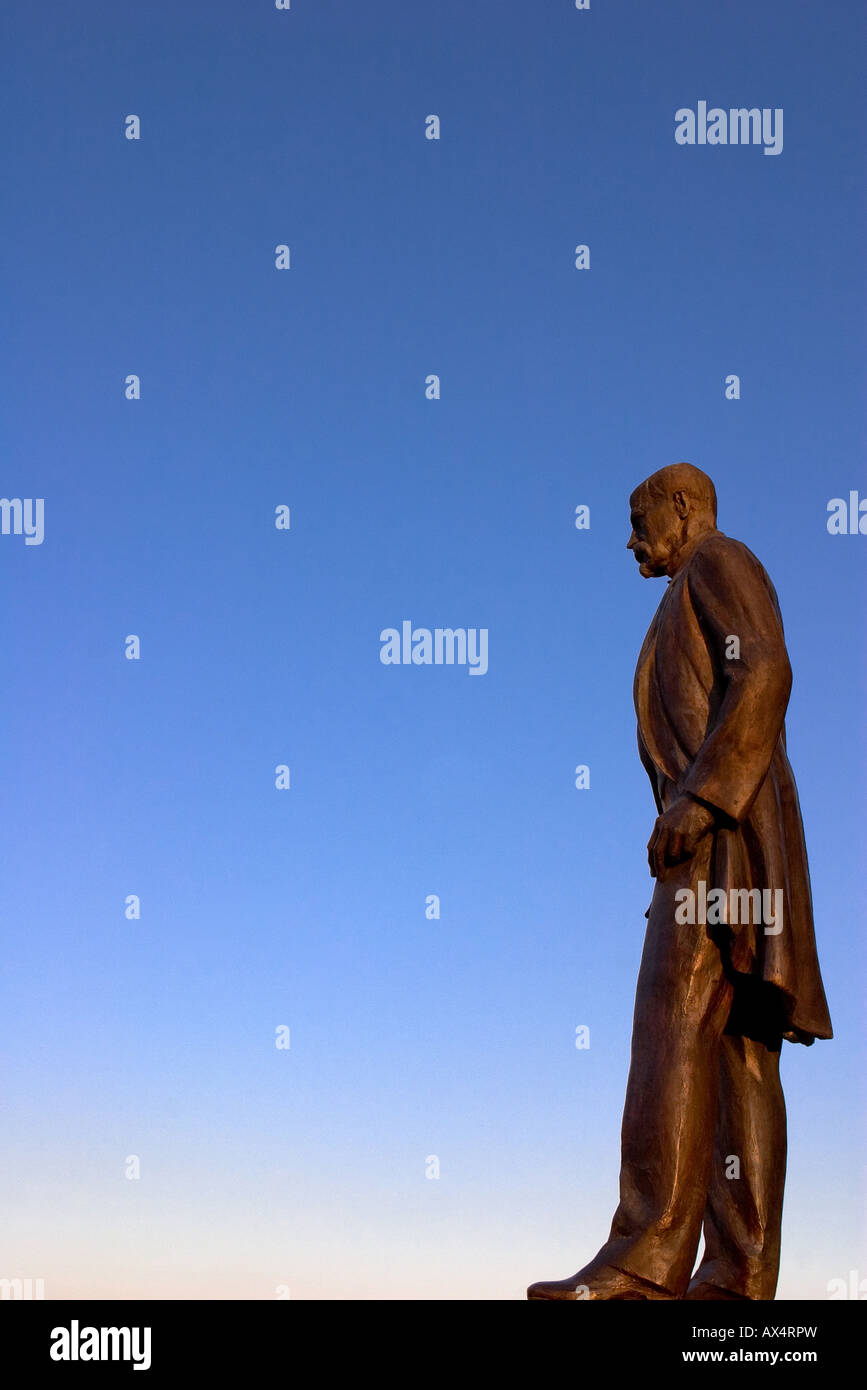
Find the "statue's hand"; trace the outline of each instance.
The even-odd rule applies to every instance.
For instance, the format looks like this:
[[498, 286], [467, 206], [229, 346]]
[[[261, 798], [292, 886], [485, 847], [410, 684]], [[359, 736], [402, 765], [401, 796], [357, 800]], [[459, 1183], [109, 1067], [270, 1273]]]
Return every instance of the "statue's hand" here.
[[651, 875], [659, 879], [663, 878], [666, 868], [689, 858], [694, 854], [699, 842], [710, 830], [714, 822], [714, 815], [708, 807], [688, 796], [681, 796], [657, 820], [647, 847]]

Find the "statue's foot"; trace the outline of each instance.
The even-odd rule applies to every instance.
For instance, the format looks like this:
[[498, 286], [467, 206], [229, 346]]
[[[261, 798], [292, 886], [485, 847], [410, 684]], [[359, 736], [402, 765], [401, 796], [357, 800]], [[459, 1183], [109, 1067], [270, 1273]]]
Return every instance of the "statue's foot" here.
[[580, 1301], [601, 1300], [616, 1301], [672, 1300], [675, 1296], [667, 1291], [634, 1275], [611, 1266], [596, 1268], [588, 1267], [570, 1278], [559, 1281], [537, 1282], [527, 1289], [527, 1300], [567, 1300]]

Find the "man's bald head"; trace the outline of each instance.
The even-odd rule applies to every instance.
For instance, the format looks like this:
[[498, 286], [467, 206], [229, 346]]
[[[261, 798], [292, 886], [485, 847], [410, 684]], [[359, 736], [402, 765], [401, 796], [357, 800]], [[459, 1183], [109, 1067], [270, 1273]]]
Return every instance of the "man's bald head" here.
[[657, 501], [673, 499], [678, 492], [689, 499], [696, 511], [707, 516], [715, 527], [717, 514], [717, 500], [715, 487], [709, 476], [695, 466], [685, 462], [678, 462], [658, 470], [642, 482], [635, 490], [630, 499], [630, 505], [643, 494]]
[[717, 499], [713, 481], [699, 469], [684, 461], [659, 470], [646, 479], [635, 489], [630, 498], [632, 531], [628, 543], [644, 577], [673, 576], [679, 567], [684, 554], [698, 536], [716, 530]]

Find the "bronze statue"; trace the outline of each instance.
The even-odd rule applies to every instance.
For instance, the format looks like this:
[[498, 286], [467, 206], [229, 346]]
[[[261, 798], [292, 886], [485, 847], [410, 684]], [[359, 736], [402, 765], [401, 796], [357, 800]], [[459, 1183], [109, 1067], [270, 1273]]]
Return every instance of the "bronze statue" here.
[[[637, 986], [630, 1066], [621, 1133], [620, 1199], [607, 1243], [573, 1278], [531, 1285], [530, 1299], [773, 1299], [777, 1283], [786, 1156], [786, 1116], [778, 1069], [783, 1038], [808, 1045], [833, 1035], [816, 953], [807, 857], [796, 785], [786, 752], [784, 717], [792, 684], [776, 592], [760, 563], [747, 547], [716, 529], [716, 493], [710, 478], [690, 464], [678, 463], [653, 474], [632, 493], [630, 548], [644, 577], [668, 575], [669, 581], [640, 651], [634, 684], [639, 750], [659, 812], [647, 849], [655, 883]], [[705, 1247], [699, 1268], [692, 1273], [702, 1227]]]

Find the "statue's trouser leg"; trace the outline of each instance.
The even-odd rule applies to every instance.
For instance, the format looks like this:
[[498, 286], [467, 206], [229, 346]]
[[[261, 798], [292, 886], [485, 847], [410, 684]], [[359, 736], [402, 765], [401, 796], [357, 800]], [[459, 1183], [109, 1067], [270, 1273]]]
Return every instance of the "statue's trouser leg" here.
[[704, 1222], [704, 1251], [701, 1264], [693, 1278], [692, 1284], [709, 1283], [752, 1299], [773, 1299], [779, 1266], [781, 1220], [786, 1162], [786, 1124], [785, 1105], [779, 1075], [779, 1050], [769, 1050], [763, 1043], [739, 1036], [724, 1035], [720, 1055], [720, 1107], [713, 1163]]
[[724, 972], [719, 947], [709, 938], [705, 924], [676, 923], [677, 891], [707, 880], [710, 844], [706, 839], [695, 858], [671, 871], [654, 890], [636, 993], [630, 1068], [622, 1123], [620, 1198], [608, 1241], [585, 1271], [589, 1277], [599, 1265], [614, 1265], [681, 1297], [687, 1288], [695, 1259], [711, 1179], [717, 1119], [721, 1045], [734, 991]]

